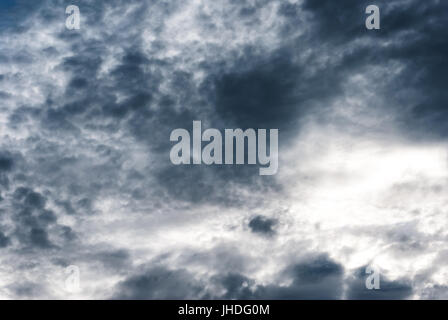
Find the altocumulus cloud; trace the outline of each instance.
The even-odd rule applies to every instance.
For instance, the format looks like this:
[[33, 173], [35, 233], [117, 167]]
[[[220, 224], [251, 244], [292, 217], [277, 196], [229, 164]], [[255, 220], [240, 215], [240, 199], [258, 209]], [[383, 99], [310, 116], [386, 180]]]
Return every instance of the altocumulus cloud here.
[[[446, 298], [448, 283], [446, 279], [447, 244], [446, 191], [448, 187], [446, 110], [447, 4], [441, 1], [375, 1], [381, 10], [381, 30], [367, 31], [364, 24], [367, 1], [254, 0], [214, 2], [208, 1], [77, 1], [47, 0], [37, 2], [10, 0], [0, 3], [0, 265], [0, 298], [188, 299], [205, 298], [255, 299], [370, 299]], [[254, 166], [173, 166], [169, 160], [169, 133], [176, 128], [190, 129], [194, 119], [211, 128], [279, 128], [279, 173], [274, 176], [259, 176]], [[64, 268], [71, 264], [80, 267], [81, 291], [72, 294], [64, 290]], [[365, 290], [365, 267], [371, 262], [381, 267], [382, 290]], [[65, 8], [72, 3], [80, 6], [81, 29], [65, 29]]]

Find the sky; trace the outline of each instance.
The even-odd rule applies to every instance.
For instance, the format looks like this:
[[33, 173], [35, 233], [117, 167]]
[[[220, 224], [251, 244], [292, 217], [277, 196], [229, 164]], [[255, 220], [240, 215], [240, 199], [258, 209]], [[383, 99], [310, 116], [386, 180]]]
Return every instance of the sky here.
[[[448, 299], [448, 117], [446, 81], [448, 72], [448, 2], [436, 0], [343, 0], [227, 0], [221, 1], [187, 0], [178, 1], [2, 0], [0, 4], [0, 299]], [[170, 133], [178, 127], [191, 131], [193, 120], [201, 120], [203, 128], [279, 129], [278, 173], [263, 177], [255, 165], [173, 165], [170, 160]], [[380, 8], [381, 29], [366, 30], [366, 7], [372, 3]], [[80, 30], [67, 30], [65, 8], [76, 4], [80, 11]], [[365, 284], [367, 266], [375, 266], [380, 275], [380, 290], [368, 290]], [[79, 289], [67, 287], [69, 265], [79, 271]]]

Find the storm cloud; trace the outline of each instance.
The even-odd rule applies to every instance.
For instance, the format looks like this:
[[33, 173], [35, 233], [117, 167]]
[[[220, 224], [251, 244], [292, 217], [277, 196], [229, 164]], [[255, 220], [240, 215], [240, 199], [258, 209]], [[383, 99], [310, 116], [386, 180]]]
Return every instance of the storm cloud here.
[[[37, 2], [10, 0], [0, 2], [0, 267], [0, 298], [187, 299], [436, 299], [446, 297], [447, 207], [448, 172], [447, 141], [447, 3], [435, 0], [375, 1], [381, 12], [381, 30], [367, 30], [365, 24], [367, 1], [255, 0], [233, 1], [142, 1], [46, 0]], [[192, 129], [192, 121], [201, 120], [204, 128], [279, 129], [279, 171], [274, 176], [260, 176], [255, 165], [175, 165], [170, 162], [170, 133], [177, 128]], [[65, 267], [76, 266], [80, 269], [81, 291], [74, 293], [64, 289]], [[367, 290], [365, 268], [372, 263], [381, 269], [381, 290]], [[81, 8], [80, 30], [67, 30], [65, 8], [72, 3]]]

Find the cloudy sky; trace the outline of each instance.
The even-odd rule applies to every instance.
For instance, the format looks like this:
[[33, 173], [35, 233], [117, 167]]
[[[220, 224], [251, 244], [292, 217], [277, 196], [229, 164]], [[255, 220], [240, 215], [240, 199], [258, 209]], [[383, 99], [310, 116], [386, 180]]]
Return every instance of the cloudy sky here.
[[[159, 0], [60, 1], [0, 0], [0, 299], [433, 299], [448, 298], [448, 92], [446, 87], [448, 70], [448, 2], [436, 0], [341, 0], [221, 0]], [[259, 176], [257, 166], [172, 165], [169, 159], [171, 130], [178, 128], [192, 129], [192, 120], [201, 120], [204, 128], [279, 128], [279, 170], [275, 176]], [[367, 30], [365, 8], [375, 3], [381, 11], [381, 30]], [[373, 264], [381, 271], [380, 290], [365, 289], [365, 268]], [[81, 15], [80, 30], [67, 30], [65, 8], [72, 4], [79, 6]], [[66, 290], [67, 266], [80, 268], [80, 291]]]

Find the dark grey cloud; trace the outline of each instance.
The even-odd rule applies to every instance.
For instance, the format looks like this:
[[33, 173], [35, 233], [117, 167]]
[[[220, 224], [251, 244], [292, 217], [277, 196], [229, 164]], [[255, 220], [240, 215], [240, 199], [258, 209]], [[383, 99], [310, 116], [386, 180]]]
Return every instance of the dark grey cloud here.
[[238, 273], [230, 273], [213, 276], [210, 281], [212, 285], [225, 293], [219, 294], [213, 290], [208, 289], [203, 281], [195, 279], [194, 275], [181, 269], [171, 270], [161, 267], [148, 270], [141, 274], [129, 277], [125, 280], [119, 283], [115, 289], [116, 293], [112, 298], [121, 299], [251, 299], [337, 299], [342, 297], [343, 267], [330, 259], [325, 255], [320, 255], [313, 258], [308, 262], [302, 262], [290, 265], [278, 276], [289, 279], [291, 284], [286, 286], [276, 285], [257, 285], [256, 281]]
[[22, 280], [20, 282], [8, 287], [9, 290], [14, 293], [17, 298], [20, 299], [32, 299], [33, 297], [47, 293], [44, 287], [38, 283], [30, 281], [26, 281]]
[[[220, 116], [230, 121], [234, 126], [244, 128], [276, 128], [283, 129], [289, 127], [288, 120], [293, 120], [295, 115], [299, 112], [297, 102], [301, 100], [297, 93], [297, 83], [300, 78], [300, 69], [293, 62], [287, 52], [281, 52], [277, 57], [273, 56], [266, 61], [261, 61], [257, 64], [251, 66], [249, 70], [240, 70], [218, 75], [214, 81], [216, 96], [216, 109]], [[237, 63], [238, 69], [244, 65], [242, 61]]]
[[[313, 14], [313, 21], [316, 28], [315, 32], [320, 36], [315, 41], [327, 41], [331, 43], [339, 43], [345, 41], [353, 41], [360, 37], [369, 35], [369, 33], [365, 32], [365, 8], [372, 3], [368, 1], [364, 1], [348, 0], [338, 4], [333, 1], [326, 0], [318, 2], [309, 0], [305, 0], [303, 4], [303, 9]], [[294, 14], [293, 8], [287, 10], [283, 9], [290, 14]]]
[[[397, 117], [397, 126], [415, 139], [445, 139], [447, 131], [444, 125], [447, 115], [445, 106], [448, 98], [444, 89], [444, 81], [446, 73], [446, 55], [448, 43], [444, 26], [447, 22], [446, 3], [435, 1], [420, 2], [414, 1], [391, 2], [387, 1], [375, 1], [381, 10], [381, 29], [366, 33], [364, 26], [365, 16], [363, 12], [370, 2], [349, 0], [341, 4], [330, 1], [305, 1], [303, 8], [313, 14], [316, 31], [316, 41], [323, 42], [330, 50], [337, 51], [348, 46], [353, 46], [340, 68], [344, 69], [356, 66], [360, 72], [367, 66], [375, 66], [391, 64], [400, 64], [403, 68], [389, 81], [385, 78], [387, 89], [382, 92], [392, 109], [387, 109]], [[362, 44], [353, 45], [361, 39], [365, 40]], [[392, 44], [383, 46], [387, 42]]]
[[4, 234], [0, 231], [0, 248], [3, 248], [7, 247], [10, 243], [10, 239]]
[[367, 289], [365, 281], [368, 275], [365, 273], [366, 265], [356, 270], [348, 281], [347, 299], [362, 300], [400, 300], [410, 298], [413, 293], [412, 285], [410, 279], [401, 279], [392, 281], [388, 280], [386, 276], [380, 274], [380, 289]]
[[9, 171], [13, 168], [14, 162], [13, 158], [7, 155], [1, 155], [0, 158], [0, 171]]
[[54, 246], [49, 239], [47, 231], [48, 227], [56, 222], [56, 218], [53, 212], [45, 210], [46, 202], [46, 198], [39, 193], [25, 187], [19, 187], [14, 191], [13, 195], [15, 202], [15, 213], [13, 217], [17, 222], [15, 234], [22, 244], [31, 248], [44, 249], [48, 249]]
[[35, 10], [37, 10], [41, 4], [33, 2], [29, 2], [25, 0], [4, 0], [0, 5], [0, 33], [4, 33], [8, 32], [13, 33], [18, 33], [23, 32], [26, 28], [24, 25], [24, 23]]
[[129, 267], [130, 260], [130, 256], [128, 251], [124, 249], [119, 249], [115, 250], [112, 250], [96, 253], [93, 259], [97, 259], [101, 261], [107, 269], [123, 270], [127, 267]]
[[446, 300], [448, 296], [448, 288], [447, 286], [439, 285], [434, 285], [425, 289], [423, 292], [422, 298], [426, 300]]
[[275, 232], [273, 228], [277, 223], [277, 220], [261, 216], [255, 216], [250, 220], [248, 225], [252, 232], [264, 234], [271, 235]]
[[139, 300], [146, 299], [196, 299], [201, 297], [201, 292], [203, 289], [196, 281], [192, 279], [190, 274], [184, 270], [170, 270], [163, 267], [155, 267], [140, 275], [132, 276], [117, 285], [115, 299], [135, 299]]
[[[243, 297], [238, 297], [242, 299], [272, 299], [301, 300], [316, 299], [320, 300], [337, 299], [341, 299], [343, 290], [342, 286], [343, 280], [343, 267], [339, 264], [333, 261], [324, 255], [309, 259], [307, 262], [302, 262], [289, 266], [284, 272], [284, 276], [288, 277], [293, 282], [286, 286], [274, 285], [258, 286], [251, 296]], [[240, 285], [245, 286], [244, 281]]]

